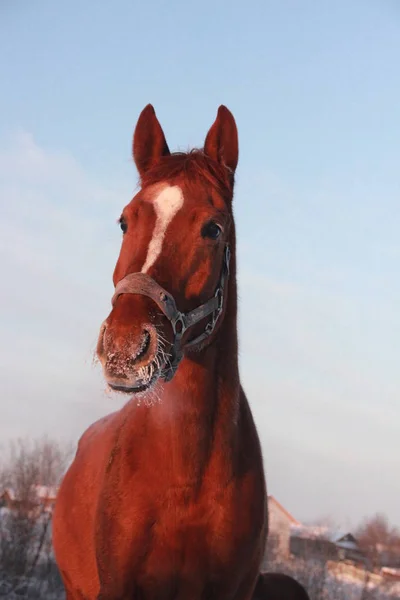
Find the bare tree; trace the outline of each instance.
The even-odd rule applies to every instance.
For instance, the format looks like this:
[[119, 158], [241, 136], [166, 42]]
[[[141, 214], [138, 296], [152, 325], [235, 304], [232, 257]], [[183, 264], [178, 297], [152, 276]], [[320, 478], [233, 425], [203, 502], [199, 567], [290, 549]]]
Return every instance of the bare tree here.
[[365, 519], [357, 531], [356, 534], [360, 546], [366, 554], [374, 568], [382, 566], [382, 562], [389, 561], [396, 555], [400, 558], [400, 532], [395, 528], [390, 525], [386, 516], [378, 513], [372, 517]]
[[21, 584], [21, 577], [25, 582], [36, 574], [39, 568], [46, 569], [52, 561], [50, 528], [52, 511], [52, 502], [56, 495], [57, 487], [72, 456], [72, 446], [62, 445], [48, 437], [37, 440], [20, 439], [11, 443], [7, 451], [3, 454], [0, 466], [0, 492], [3, 498], [3, 507], [0, 516], [0, 568], [2, 579], [8, 582], [2, 595], [8, 596], [12, 590]]

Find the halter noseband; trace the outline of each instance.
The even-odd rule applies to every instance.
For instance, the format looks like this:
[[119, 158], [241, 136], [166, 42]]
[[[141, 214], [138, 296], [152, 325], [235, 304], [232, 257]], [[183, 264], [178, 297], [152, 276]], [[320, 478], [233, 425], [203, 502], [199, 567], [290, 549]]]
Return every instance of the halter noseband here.
[[[223, 310], [225, 285], [229, 275], [230, 249], [226, 244], [224, 254], [224, 261], [218, 286], [213, 297], [205, 303], [187, 313], [183, 313], [178, 310], [173, 296], [163, 288], [149, 275], [140, 272], [129, 274], [117, 283], [112, 300], [113, 307], [119, 295], [126, 293], [144, 295], [149, 297], [154, 301], [171, 324], [174, 336], [168, 368], [163, 375], [165, 381], [170, 381], [174, 375], [183, 356], [184, 349], [193, 347], [209, 338], [213, 332]], [[182, 346], [181, 341], [185, 332], [210, 314], [212, 316], [203, 333], [186, 343]]]

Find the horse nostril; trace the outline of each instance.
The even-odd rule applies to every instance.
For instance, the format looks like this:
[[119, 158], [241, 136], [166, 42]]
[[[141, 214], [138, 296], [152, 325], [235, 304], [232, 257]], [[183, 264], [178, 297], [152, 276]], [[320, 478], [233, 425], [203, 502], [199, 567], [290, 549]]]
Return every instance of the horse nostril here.
[[103, 355], [105, 351], [105, 338], [107, 327], [107, 325], [104, 321], [101, 326], [98, 338], [97, 347], [97, 353], [99, 357]]
[[141, 344], [135, 356], [134, 355], [134, 360], [136, 361], [140, 360], [143, 356], [145, 356], [149, 349], [151, 340], [151, 335], [149, 331], [145, 329], [143, 331], [142, 340]]

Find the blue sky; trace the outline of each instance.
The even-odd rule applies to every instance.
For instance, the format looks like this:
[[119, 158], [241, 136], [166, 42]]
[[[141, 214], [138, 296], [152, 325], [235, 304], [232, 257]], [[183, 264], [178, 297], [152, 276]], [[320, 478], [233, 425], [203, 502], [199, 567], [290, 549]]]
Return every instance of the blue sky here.
[[172, 149], [201, 145], [221, 103], [225, 103], [235, 114], [241, 140], [235, 204], [239, 246], [241, 374], [262, 439], [269, 490], [299, 519], [311, 520], [330, 515], [342, 526], [353, 525], [364, 516], [381, 510], [399, 527], [400, 465], [400, 283], [399, 274], [400, 248], [400, 78], [400, 5], [394, 0], [323, 3], [307, 1], [187, 2], [174, 0], [150, 2], [74, 0], [64, 3], [4, 0], [0, 8], [0, 204], [0, 259], [2, 272], [0, 373], [0, 439], [45, 433], [75, 441], [90, 422], [121, 405], [121, 399], [106, 393], [99, 368], [91, 363], [100, 323], [108, 312], [112, 290], [111, 275], [120, 244], [120, 233], [114, 221], [135, 190], [137, 177], [130, 155], [132, 133], [139, 113], [148, 102], [153, 103]]

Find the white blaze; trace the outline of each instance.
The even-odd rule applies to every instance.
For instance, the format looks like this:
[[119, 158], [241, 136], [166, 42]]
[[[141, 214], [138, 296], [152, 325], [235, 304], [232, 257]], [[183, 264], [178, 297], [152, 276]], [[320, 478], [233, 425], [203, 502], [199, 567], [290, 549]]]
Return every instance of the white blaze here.
[[179, 186], [168, 186], [163, 189], [152, 201], [156, 215], [156, 222], [151, 241], [150, 241], [145, 262], [141, 270], [145, 274], [150, 267], [154, 264], [161, 252], [166, 230], [173, 218], [183, 205], [184, 199], [182, 191]]

